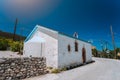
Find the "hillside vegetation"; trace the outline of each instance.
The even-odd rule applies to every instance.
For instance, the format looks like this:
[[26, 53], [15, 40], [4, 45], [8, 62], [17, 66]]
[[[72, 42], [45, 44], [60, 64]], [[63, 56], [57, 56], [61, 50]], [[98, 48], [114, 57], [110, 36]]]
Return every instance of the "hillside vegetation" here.
[[12, 33], [4, 32], [0, 31], [0, 50], [4, 51], [2, 50], [6, 51], [4, 50], [10, 50], [14, 52], [20, 52], [18, 53], [22, 54], [23, 44], [23, 40], [24, 42], [25, 37], [18, 35], [15, 36], [15, 41], [13, 41], [12, 37], [13, 39], [13, 34]]
[[108, 49], [102, 50], [104, 51], [99, 51], [96, 49], [92, 49], [92, 54], [94, 57], [107, 58], [116, 59], [120, 59], [120, 48], [116, 48], [114, 52], [114, 50], [109, 50], [108, 52]]
[[[11, 39], [13, 38], [13, 34], [12, 33], [4, 32], [0, 30], [0, 38], [4, 38]], [[15, 38], [18, 42], [21, 38], [24, 39], [26, 38], [24, 36], [16, 35], [15, 34]]]

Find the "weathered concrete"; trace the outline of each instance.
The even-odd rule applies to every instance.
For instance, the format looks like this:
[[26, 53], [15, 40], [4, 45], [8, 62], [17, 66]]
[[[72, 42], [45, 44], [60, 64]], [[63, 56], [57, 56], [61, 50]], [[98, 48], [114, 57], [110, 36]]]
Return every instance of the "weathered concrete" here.
[[67, 71], [57, 74], [48, 74], [44, 76], [34, 77], [36, 78], [24, 79], [27, 80], [120, 80], [120, 61], [118, 60], [107, 59], [99, 58], [94, 58], [92, 59], [96, 61], [97, 62], [90, 64], [86, 65], [78, 68]]

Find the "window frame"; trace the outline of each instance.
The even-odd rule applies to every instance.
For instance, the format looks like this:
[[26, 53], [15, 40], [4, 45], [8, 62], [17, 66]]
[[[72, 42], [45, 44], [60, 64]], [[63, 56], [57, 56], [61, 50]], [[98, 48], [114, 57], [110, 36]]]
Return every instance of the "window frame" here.
[[75, 46], [75, 52], [78, 52], [78, 42], [76, 40], [74, 44]]
[[71, 52], [71, 47], [69, 43], [67, 47], [68, 47], [68, 52]]

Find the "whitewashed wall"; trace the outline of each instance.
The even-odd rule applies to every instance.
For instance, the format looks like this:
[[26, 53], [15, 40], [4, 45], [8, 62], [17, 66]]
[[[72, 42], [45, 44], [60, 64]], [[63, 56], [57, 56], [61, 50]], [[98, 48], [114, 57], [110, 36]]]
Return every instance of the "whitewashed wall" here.
[[56, 68], [58, 67], [58, 40], [52, 37], [50, 37], [50, 36], [45, 34], [41, 32], [39, 32], [41, 37], [45, 39], [46, 40], [45, 45], [45, 53], [42, 55], [46, 57], [46, 61], [48, 67], [49, 66]]
[[51, 29], [50, 29], [43, 27], [39, 27], [38, 31], [39, 31], [40, 36], [46, 40], [45, 45], [45, 52], [44, 56], [46, 57], [46, 61], [48, 68], [50, 66], [56, 68], [58, 68], [58, 32]]
[[91, 44], [86, 43], [85, 45], [86, 51], [86, 62], [91, 62], [92, 60], [92, 51], [91, 46], [92, 48]]
[[[74, 42], [75, 44], [75, 39], [71, 38], [61, 34], [59, 34], [58, 39], [58, 46], [59, 44], [58, 49], [58, 54], [59, 52], [58, 60], [59, 68], [61, 68], [65, 66], [68, 66], [72, 64], [78, 64], [83, 63], [82, 56], [82, 51], [83, 45], [85, 47], [86, 51], [86, 62], [91, 61], [92, 60], [91, 51], [91, 44], [81, 41], [77, 40], [78, 44], [78, 52], [75, 52], [75, 46]], [[68, 50], [68, 45], [72, 46], [71, 47], [71, 51], [69, 53]]]
[[[46, 57], [46, 62], [48, 67], [49, 66], [56, 68], [61, 68], [65, 66], [68, 66], [72, 64], [80, 64], [80, 63], [82, 64], [83, 63], [82, 56], [82, 48], [85, 47], [86, 51], [86, 62], [88, 62], [92, 60], [91, 46], [92, 45], [83, 41], [77, 40], [78, 44], [78, 52], [75, 52], [75, 39], [64, 35], [60, 34], [56, 31], [42, 27], [39, 27], [35, 34], [31, 37], [31, 38], [35, 36], [39, 36], [45, 40], [44, 46], [42, 52], [43, 50], [42, 55], [42, 56]], [[28, 55], [33, 54], [31, 55], [37, 56], [37, 55], [33, 53], [37, 51], [39, 52], [40, 49], [37, 46], [37, 50], [32, 53], [28, 54], [30, 53], [25, 53]], [[68, 45], [72, 46], [71, 47], [71, 51], [69, 53], [68, 49]], [[29, 50], [31, 50], [33, 49], [30, 49], [28, 46]], [[35, 44], [34, 45], [35, 47]]]
[[[48, 67], [49, 66], [56, 68], [58, 67], [58, 45], [57, 34], [58, 36], [57, 32], [51, 30], [41, 27], [40, 27], [31, 38], [35, 36], [39, 36], [45, 40], [44, 47], [42, 47], [44, 51], [42, 52], [42, 56], [45, 57], [46, 57], [46, 62]], [[40, 48], [39, 50], [40, 46], [39, 48], [37, 48], [37, 51], [35, 48], [34, 50], [36, 50], [36, 51], [34, 51], [33, 51], [32, 55], [35, 56], [37, 55], [33, 53], [35, 52], [38, 51], [40, 52]], [[29, 55], [28, 51], [27, 53], [24, 53], [28, 55]], [[40, 55], [37, 56], [38, 58], [39, 56]], [[48, 33], [50, 34], [45, 34]], [[32, 50], [33, 50], [33, 49], [30, 49]]]
[[[41, 44], [43, 43], [30, 42], [32, 43], [24, 43], [24, 55], [22, 56], [27, 57], [31, 57], [29, 56], [36, 57], [41, 57]], [[43, 50], [42, 49], [42, 51], [43, 51]]]

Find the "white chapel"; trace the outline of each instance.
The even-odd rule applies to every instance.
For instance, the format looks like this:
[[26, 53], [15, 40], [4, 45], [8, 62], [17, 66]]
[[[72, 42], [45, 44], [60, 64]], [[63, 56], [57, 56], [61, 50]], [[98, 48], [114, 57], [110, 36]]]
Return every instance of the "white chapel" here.
[[31, 57], [29, 56], [36, 57], [45, 57], [46, 59], [46, 63], [48, 67], [59, 68], [61, 68], [75, 64], [82, 64], [87, 62], [91, 62], [92, 61], [92, 57], [91, 44], [89, 42], [82, 40], [78, 39], [78, 36], [76, 32], [74, 36], [72, 36], [66, 35], [58, 31], [53, 30], [42, 26], [36, 25], [35, 27], [26, 39], [24, 43], [24, 49], [23, 53], [24, 57]]

